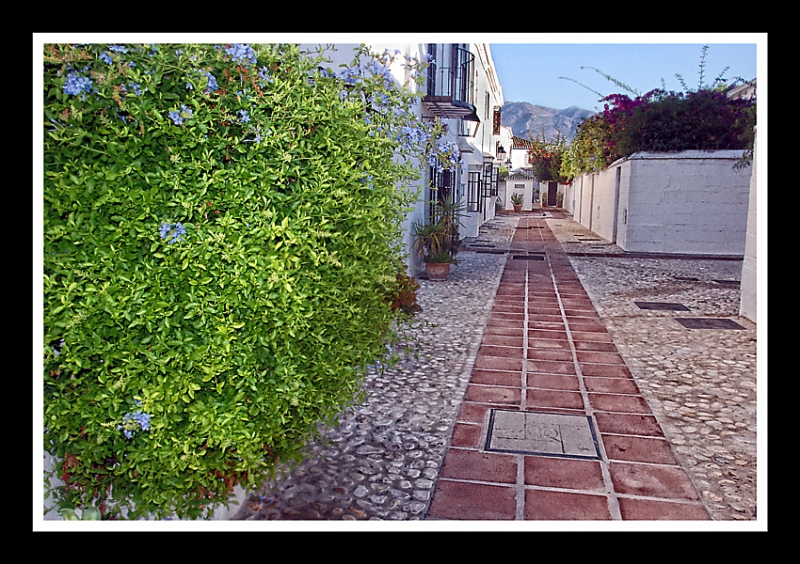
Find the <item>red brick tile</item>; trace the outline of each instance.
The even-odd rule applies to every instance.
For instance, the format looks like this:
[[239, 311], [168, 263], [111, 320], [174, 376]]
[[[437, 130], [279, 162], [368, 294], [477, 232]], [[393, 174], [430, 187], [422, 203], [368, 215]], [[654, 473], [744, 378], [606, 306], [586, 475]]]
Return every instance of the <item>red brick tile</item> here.
[[694, 487], [685, 472], [680, 467], [643, 464], [634, 464], [618, 462], [610, 462], [609, 470], [615, 491], [621, 494], [661, 498], [698, 500], [699, 498]]
[[623, 358], [620, 354], [611, 352], [580, 351], [576, 351], [577, 357], [579, 362], [584, 363], [611, 364], [618, 364], [623, 365], [625, 364]]
[[454, 448], [450, 448], [446, 453], [440, 473], [440, 478], [446, 478], [512, 484], [516, 483], [517, 467], [517, 456]]
[[577, 391], [580, 389], [577, 377], [573, 376], [533, 373], [527, 375], [527, 387], [556, 390], [566, 390]]
[[588, 395], [590, 403], [596, 411], [623, 413], [650, 414], [652, 413], [648, 405], [642, 396], [614, 394], [608, 394], [590, 393]]
[[550, 314], [545, 314], [532, 311], [529, 311], [529, 321], [540, 322], [561, 323], [561, 331], [564, 331], [563, 319], [560, 313], [554, 315]]
[[487, 327], [496, 327], [519, 328], [523, 328], [524, 324], [524, 318], [514, 319], [500, 318], [496, 316], [500, 315], [502, 314], [492, 314], [487, 322]]
[[570, 350], [569, 341], [565, 339], [564, 340], [548, 339], [540, 339], [529, 339], [528, 344], [528, 348], [545, 349], [553, 349]]
[[479, 354], [476, 359], [474, 367], [481, 369], [497, 370], [516, 371], [521, 372], [523, 360], [520, 358], [518, 359], [505, 357], [489, 356]]
[[547, 330], [528, 330], [528, 336], [529, 340], [547, 339], [552, 340], [559, 340], [568, 341], [566, 332]]
[[597, 319], [593, 319], [586, 317], [567, 317], [567, 322], [569, 325], [571, 331], [580, 332], [605, 332], [606, 329], [603, 323]]
[[524, 355], [524, 350], [521, 346], [519, 347], [500, 346], [492, 345], [482, 345], [479, 350], [478, 354], [481, 355], [491, 357], [501, 357], [522, 358]]
[[499, 371], [494, 370], [474, 369], [470, 379], [471, 383], [501, 386], [512, 386], [521, 387], [522, 383], [521, 372]]
[[677, 521], [690, 520], [711, 520], [707, 510], [702, 505], [630, 498], [618, 497], [622, 520], [673, 520]]
[[516, 516], [516, 508], [515, 491], [514, 487], [478, 484], [439, 479], [426, 517], [436, 519], [469, 520], [514, 520]]
[[595, 377], [618, 378], [632, 378], [630, 371], [625, 365], [592, 364], [584, 363], [580, 363], [581, 371], [584, 376]]
[[[487, 421], [487, 413], [492, 407], [484, 403], [479, 403], [467, 401], [463, 401], [457, 420], [461, 422], [466, 422], [483, 423]], [[515, 406], [510, 405], [502, 407], [505, 409], [514, 409]]]
[[505, 336], [517, 336], [522, 337], [525, 331], [523, 327], [511, 328], [513, 327], [499, 327], [487, 326], [484, 330], [484, 337], [488, 335]]
[[528, 372], [537, 372], [555, 374], [576, 374], [576, 371], [574, 363], [570, 361], [551, 361], [529, 360], [527, 362], [527, 368]]
[[482, 403], [499, 404], [520, 404], [521, 390], [518, 388], [508, 388], [469, 384], [465, 396], [465, 400]]
[[613, 342], [587, 341], [578, 341], [574, 343], [577, 351], [585, 351], [608, 352], [617, 352], [617, 348]]
[[528, 360], [529, 359], [555, 361], [572, 361], [572, 354], [570, 350], [562, 349], [552, 349], [530, 348], [526, 351]]
[[534, 389], [528, 389], [526, 392], [526, 400], [528, 407], [552, 407], [574, 409], [584, 409], [584, 402], [581, 394], [576, 392]]
[[584, 460], [538, 456], [524, 456], [524, 470], [525, 484], [529, 485], [579, 490], [598, 491], [604, 491], [605, 489], [601, 467], [599, 462]]
[[610, 520], [611, 516], [606, 496], [540, 490], [528, 489], [525, 493], [524, 519], [529, 520]]
[[477, 449], [481, 447], [480, 442], [482, 430], [482, 425], [474, 425], [459, 423], [454, 426], [453, 434], [451, 442], [451, 446]]
[[519, 347], [523, 347], [523, 336], [521, 335], [515, 336], [503, 335], [485, 334], [482, 339], [482, 345], [487, 345]]
[[654, 416], [644, 415], [633, 415], [601, 412], [594, 415], [597, 423], [598, 430], [602, 433], [623, 434], [645, 436], [663, 436], [663, 432], [658, 422]]
[[614, 342], [606, 330], [600, 331], [589, 332], [585, 331], [575, 331], [571, 330], [572, 338], [576, 341], [589, 341], [610, 342]]
[[660, 438], [654, 438], [636, 437], [621, 435], [603, 434], [602, 439], [607, 456], [611, 460], [615, 460], [635, 462], [644, 462], [656, 464], [677, 465], [676, 459], [668, 442]]
[[514, 313], [524, 313], [525, 308], [524, 304], [519, 302], [515, 300], [516, 301], [496, 301], [491, 311], [501, 313], [499, 312]]
[[532, 319], [536, 320], [540, 319], [544, 321], [552, 321], [559, 319], [563, 321], [561, 317], [561, 310], [556, 307], [533, 304], [529, 303], [528, 312]]
[[565, 326], [563, 321], [548, 321], [528, 320], [528, 328], [532, 330], [540, 330], [561, 331], [565, 332]]
[[630, 394], [640, 394], [640, 390], [633, 379], [588, 377], [583, 378], [583, 382], [588, 392], [607, 393]]

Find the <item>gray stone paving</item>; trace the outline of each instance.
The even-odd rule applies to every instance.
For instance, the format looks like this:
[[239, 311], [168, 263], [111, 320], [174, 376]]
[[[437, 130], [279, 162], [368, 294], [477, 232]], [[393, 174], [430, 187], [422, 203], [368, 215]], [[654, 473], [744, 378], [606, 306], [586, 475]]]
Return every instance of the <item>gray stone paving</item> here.
[[[257, 495], [251, 495], [234, 516], [234, 520], [415, 520], [424, 518], [471, 372], [506, 259], [502, 254], [463, 252], [458, 255], [460, 264], [452, 268], [447, 281], [419, 280], [418, 301], [422, 308], [407, 331], [408, 338], [397, 349], [408, 349], [399, 363], [382, 371], [369, 370], [364, 388], [369, 395], [366, 404], [342, 413], [339, 426], [324, 433], [324, 439], [310, 446], [310, 458], [280, 480], [266, 483]], [[504, 216], [488, 224], [477, 242], [507, 247], [519, 218]]]
[[[756, 325], [739, 315], [740, 292], [738, 286], [716, 282], [740, 279], [742, 261], [620, 258], [598, 258], [570, 256], [571, 262], [660, 424], [684, 467], [694, 482], [713, 520], [756, 520], [757, 450], [757, 406]], [[733, 319], [746, 330], [687, 329], [674, 320], [680, 317], [704, 317]], [[575, 242], [576, 234], [587, 231], [571, 220], [547, 220], [565, 248], [573, 252], [583, 251]], [[639, 310], [634, 301], [673, 302], [685, 305], [690, 311]], [[605, 241], [599, 246], [614, 247]]]

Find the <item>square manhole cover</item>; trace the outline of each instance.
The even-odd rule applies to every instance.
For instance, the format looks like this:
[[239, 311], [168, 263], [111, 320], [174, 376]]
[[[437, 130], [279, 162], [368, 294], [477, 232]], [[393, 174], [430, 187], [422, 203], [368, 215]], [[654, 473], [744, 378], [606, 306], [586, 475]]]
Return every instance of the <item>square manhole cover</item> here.
[[691, 329], [725, 329], [744, 330], [745, 328], [731, 319], [711, 318], [677, 318], [673, 318], [686, 328]]
[[641, 309], [646, 310], [671, 311], [691, 311], [684, 305], [679, 303], [663, 302], [642, 302], [634, 301], [635, 305]]
[[489, 451], [588, 459], [600, 459], [596, 436], [590, 417], [585, 415], [573, 415], [532, 412], [509, 411], [495, 409], [491, 412], [486, 448]]

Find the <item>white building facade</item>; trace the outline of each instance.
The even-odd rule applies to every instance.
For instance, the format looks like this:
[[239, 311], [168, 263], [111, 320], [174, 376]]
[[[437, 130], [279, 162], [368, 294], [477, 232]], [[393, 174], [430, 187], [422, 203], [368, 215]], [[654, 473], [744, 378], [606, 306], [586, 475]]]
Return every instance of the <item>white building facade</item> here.
[[[420, 102], [410, 109], [415, 116], [425, 121], [439, 120], [445, 131], [439, 141], [453, 143], [459, 148], [461, 164], [450, 170], [436, 170], [423, 161], [419, 163], [423, 173], [418, 183], [419, 197], [404, 224], [404, 245], [408, 252], [407, 264], [412, 275], [423, 269], [412, 252], [413, 240], [410, 234], [412, 224], [417, 221], [425, 222], [429, 218], [432, 202], [451, 195], [464, 205], [465, 213], [460, 231], [461, 237], [477, 237], [481, 225], [494, 217], [498, 186], [498, 170], [505, 160], [497, 157], [501, 147], [500, 110], [503, 104], [502, 92], [487, 43], [434, 44], [430, 43], [381, 43], [366, 45], [373, 53], [399, 52], [395, 62], [389, 69], [399, 84], [413, 90], [417, 87], [404, 63], [407, 56], [420, 60], [431, 60], [420, 92]], [[336, 44], [333, 51], [326, 51], [325, 56], [332, 60], [328, 67], [337, 73], [341, 64], [349, 65], [353, 60], [358, 44]], [[318, 44], [300, 44], [301, 48], [311, 51], [317, 50]]]

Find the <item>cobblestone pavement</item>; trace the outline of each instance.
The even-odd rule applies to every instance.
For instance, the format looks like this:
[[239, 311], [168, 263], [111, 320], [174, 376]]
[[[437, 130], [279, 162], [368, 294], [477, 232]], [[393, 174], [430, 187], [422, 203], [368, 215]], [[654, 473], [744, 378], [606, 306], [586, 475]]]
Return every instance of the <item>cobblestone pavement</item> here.
[[[740, 281], [742, 262], [737, 260], [705, 260], [591, 257], [572, 254], [570, 260], [642, 392], [714, 520], [756, 520], [757, 450], [757, 405], [756, 324], [739, 316], [740, 290], [732, 281]], [[550, 219], [548, 224], [567, 252], [616, 252], [614, 246], [602, 241], [578, 241], [591, 233], [571, 220]], [[736, 320], [745, 330], [687, 329], [674, 320], [680, 317], [718, 317]], [[638, 309], [635, 301], [681, 303], [690, 311], [659, 311]]]
[[[369, 370], [364, 386], [369, 396], [366, 404], [343, 412], [338, 427], [325, 432], [324, 439], [310, 446], [311, 457], [282, 479], [267, 483], [257, 495], [251, 495], [234, 516], [234, 520], [417, 520], [424, 519], [438, 473], [467, 384], [507, 255], [487, 252], [463, 252], [458, 255], [459, 261], [445, 281], [419, 280], [418, 302], [422, 308], [407, 331], [408, 339], [397, 348], [407, 350], [397, 364], [382, 371]], [[492, 221], [476, 243], [506, 248], [518, 221], [516, 217], [505, 216]]]
[[[738, 316], [739, 288], [723, 281], [739, 280], [741, 261], [598, 257], [583, 256], [592, 253], [617, 253], [622, 251], [567, 218], [546, 221], [569, 255], [570, 261], [674, 450], [714, 520], [754, 520], [756, 516], [756, 325]], [[401, 349], [408, 349], [398, 364], [382, 371], [369, 371], [365, 383], [369, 401], [342, 414], [339, 426], [324, 433], [324, 440], [310, 446], [311, 457], [284, 478], [268, 483], [244, 503], [234, 520], [420, 520], [426, 517], [439, 473], [465, 393], [507, 256], [491, 252], [507, 249], [520, 216], [502, 215], [486, 225], [479, 240], [470, 241], [473, 252], [463, 252], [446, 282], [421, 280], [417, 299], [424, 310], [416, 315]], [[686, 329], [673, 318], [680, 317], [723, 317], [736, 320], [745, 330]], [[640, 310], [633, 301], [676, 301], [690, 308], [688, 312]]]

